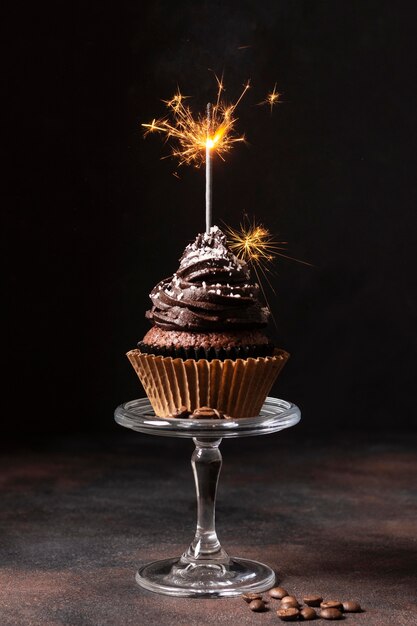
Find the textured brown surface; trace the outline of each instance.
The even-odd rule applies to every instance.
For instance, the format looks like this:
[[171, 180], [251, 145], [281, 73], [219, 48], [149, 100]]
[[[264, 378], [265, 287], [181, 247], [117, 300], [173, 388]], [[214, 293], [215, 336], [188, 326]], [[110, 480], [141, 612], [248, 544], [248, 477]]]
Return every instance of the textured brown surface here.
[[[0, 460], [0, 625], [70, 626], [147, 624], [189, 626], [211, 624], [277, 624], [278, 600], [270, 599], [268, 612], [256, 614], [241, 599], [197, 600], [170, 598], [140, 590], [133, 580], [137, 566], [149, 560], [179, 555], [191, 540], [195, 521], [195, 499], [189, 461], [192, 450], [192, 442], [142, 435], [116, 427], [113, 440], [51, 442], [25, 448], [7, 448]], [[224, 462], [218, 497], [217, 526], [220, 539], [230, 554], [261, 560], [277, 570], [277, 582], [299, 598], [318, 593], [326, 599], [358, 600], [366, 612], [345, 617], [346, 626], [412, 626], [417, 624], [416, 571], [416, 525], [417, 513], [415, 436], [356, 436], [343, 434], [326, 439], [305, 434], [301, 426], [270, 436], [222, 442]]]

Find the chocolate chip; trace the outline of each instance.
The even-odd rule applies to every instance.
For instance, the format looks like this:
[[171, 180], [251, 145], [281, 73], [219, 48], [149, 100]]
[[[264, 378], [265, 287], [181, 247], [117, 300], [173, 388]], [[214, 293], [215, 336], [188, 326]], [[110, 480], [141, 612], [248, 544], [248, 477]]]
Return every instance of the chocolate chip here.
[[282, 608], [277, 610], [277, 614], [280, 619], [284, 621], [293, 621], [297, 620], [298, 616], [299, 616], [300, 612], [297, 608], [289, 607], [291, 608]]
[[317, 613], [316, 612], [313, 608], [307, 607], [308, 608], [303, 608], [300, 612], [300, 617], [302, 620], [306, 620], [306, 621], [315, 619], [317, 617]]
[[223, 415], [219, 410], [210, 407], [204, 406], [199, 408], [194, 410], [194, 411], [191, 415], [191, 419], [222, 419]]
[[256, 612], [260, 612], [265, 610], [265, 603], [260, 599], [254, 599], [249, 603], [249, 607], [252, 611]]
[[242, 596], [241, 597], [248, 603], [254, 600], [262, 600], [262, 595], [258, 594], [259, 593], [247, 592], [249, 593], [242, 594]]
[[343, 610], [343, 605], [340, 601], [330, 600], [329, 601], [321, 602], [320, 604], [320, 608], [323, 609], [333, 608], [337, 609], [341, 611]]
[[173, 415], [174, 418], [185, 419], [189, 418], [190, 414], [191, 416], [191, 411], [188, 410], [186, 406], [182, 405], [184, 406], [180, 406]]
[[343, 603], [343, 610], [346, 612], [360, 612], [362, 611], [361, 607], [359, 603], [355, 601], [346, 601], [344, 602]]
[[281, 599], [281, 607], [283, 608], [287, 607], [288, 608], [299, 608], [299, 604], [297, 599], [293, 596], [286, 596]]
[[324, 619], [331, 620], [335, 620], [342, 619], [343, 616], [341, 611], [339, 609], [335, 608], [325, 608], [320, 612], [320, 616]]
[[312, 607], [319, 607], [321, 602], [323, 602], [323, 597], [322, 597], [318, 595], [312, 595], [308, 596], [304, 596], [303, 601], [307, 606]]
[[281, 599], [289, 595], [286, 589], [279, 587], [275, 587], [271, 589], [270, 589], [268, 593], [272, 598]]

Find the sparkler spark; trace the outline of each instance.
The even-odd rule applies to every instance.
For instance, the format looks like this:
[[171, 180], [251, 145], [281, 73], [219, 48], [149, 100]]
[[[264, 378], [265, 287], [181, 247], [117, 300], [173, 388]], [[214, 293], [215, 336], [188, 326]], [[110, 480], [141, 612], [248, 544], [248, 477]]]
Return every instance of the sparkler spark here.
[[261, 224], [254, 221], [251, 223], [241, 223], [239, 229], [234, 229], [228, 226], [225, 229], [228, 236], [228, 242], [231, 249], [237, 257], [259, 268], [264, 272], [269, 271], [269, 267], [271, 263], [277, 255], [283, 255], [280, 251], [285, 250], [285, 246], [287, 242], [276, 241], [270, 231]]
[[270, 265], [274, 260], [278, 256], [309, 266], [313, 265], [312, 264], [290, 256], [284, 253], [288, 242], [282, 241], [277, 241], [267, 228], [262, 223], [256, 223], [254, 218], [251, 224], [245, 214], [245, 219], [236, 230], [225, 224], [225, 230], [228, 236], [228, 242], [235, 255], [239, 258], [249, 263], [253, 266], [257, 266], [264, 272], [270, 271]]
[[270, 105], [271, 112], [272, 114], [272, 110], [275, 105], [278, 104], [280, 98], [282, 94], [280, 92], [276, 91], [277, 86], [276, 82], [273, 89], [267, 96], [265, 100], [260, 103], [261, 105], [266, 104]]
[[171, 146], [171, 156], [179, 160], [179, 165], [192, 164], [198, 168], [206, 161], [206, 153], [207, 149], [216, 154], [223, 160], [225, 156], [232, 148], [235, 143], [245, 141], [244, 135], [237, 134], [235, 127], [236, 121], [235, 110], [250, 86], [249, 80], [244, 86], [242, 93], [234, 104], [228, 104], [221, 98], [224, 87], [222, 80], [216, 76], [217, 86], [218, 86], [216, 103], [211, 107], [211, 114], [209, 118], [206, 113], [199, 113], [195, 115], [185, 101], [189, 97], [184, 95], [178, 90], [170, 100], [164, 101], [168, 109], [168, 114], [160, 119], [153, 119], [151, 123], [141, 125], [146, 128], [145, 135], [155, 132], [164, 134], [167, 142], [174, 140], [175, 145]]
[[260, 275], [261, 273], [274, 293], [276, 292], [267, 274], [271, 271], [270, 266], [275, 257], [279, 254], [286, 242], [280, 242], [276, 241], [270, 231], [261, 224], [254, 220], [250, 224], [245, 213], [245, 220], [240, 225], [239, 229], [234, 229], [229, 226], [225, 226], [229, 246], [238, 258], [243, 260], [250, 264], [254, 271], [266, 305], [269, 310], [275, 325], [276, 324]]
[[236, 256], [250, 264], [254, 271], [263, 294], [266, 305], [272, 313], [262, 282], [262, 278], [264, 278], [273, 292], [276, 293], [268, 275], [272, 273], [272, 264], [275, 258], [279, 256], [292, 260], [305, 265], [311, 266], [310, 263], [300, 260], [285, 254], [287, 242], [283, 241], [277, 241], [267, 228], [262, 223], [256, 223], [255, 218], [251, 222], [245, 213], [245, 218], [237, 230], [227, 225], [224, 226], [228, 239], [229, 246]]

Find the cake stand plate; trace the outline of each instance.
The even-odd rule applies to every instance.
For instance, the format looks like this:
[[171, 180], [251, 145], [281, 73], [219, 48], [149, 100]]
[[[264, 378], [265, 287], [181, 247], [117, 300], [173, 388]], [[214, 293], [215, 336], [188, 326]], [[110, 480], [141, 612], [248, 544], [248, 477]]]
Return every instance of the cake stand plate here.
[[300, 410], [296, 405], [278, 398], [268, 396], [258, 417], [231, 419], [191, 419], [161, 418], [156, 416], [147, 398], [136, 399], [118, 406], [115, 412], [115, 420], [120, 425], [143, 433], [164, 436], [193, 438], [195, 447], [191, 460], [196, 485], [197, 507], [197, 525], [194, 539], [182, 556], [151, 562], [140, 568], [136, 575], [136, 581], [143, 588], [168, 595], [194, 597], [209, 597], [236, 596], [246, 592], [261, 592], [272, 587], [275, 581], [274, 571], [268, 566], [256, 561], [229, 556], [219, 542], [215, 528], [215, 504], [217, 487], [222, 461], [222, 457], [219, 448], [222, 439], [227, 438], [271, 434], [292, 426], [300, 422]]

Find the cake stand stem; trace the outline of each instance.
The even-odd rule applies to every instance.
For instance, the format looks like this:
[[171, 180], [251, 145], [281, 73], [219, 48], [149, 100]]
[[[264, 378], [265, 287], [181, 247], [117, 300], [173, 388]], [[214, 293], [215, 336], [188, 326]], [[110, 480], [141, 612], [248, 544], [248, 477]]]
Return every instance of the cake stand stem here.
[[195, 481], [197, 501], [197, 523], [195, 536], [188, 549], [182, 556], [182, 562], [193, 563], [212, 562], [226, 565], [229, 561], [228, 555], [222, 548], [216, 533], [215, 524], [215, 508], [217, 487], [222, 464], [222, 457], [219, 448], [222, 439], [200, 439], [194, 438], [195, 448], [191, 458], [191, 463]]

